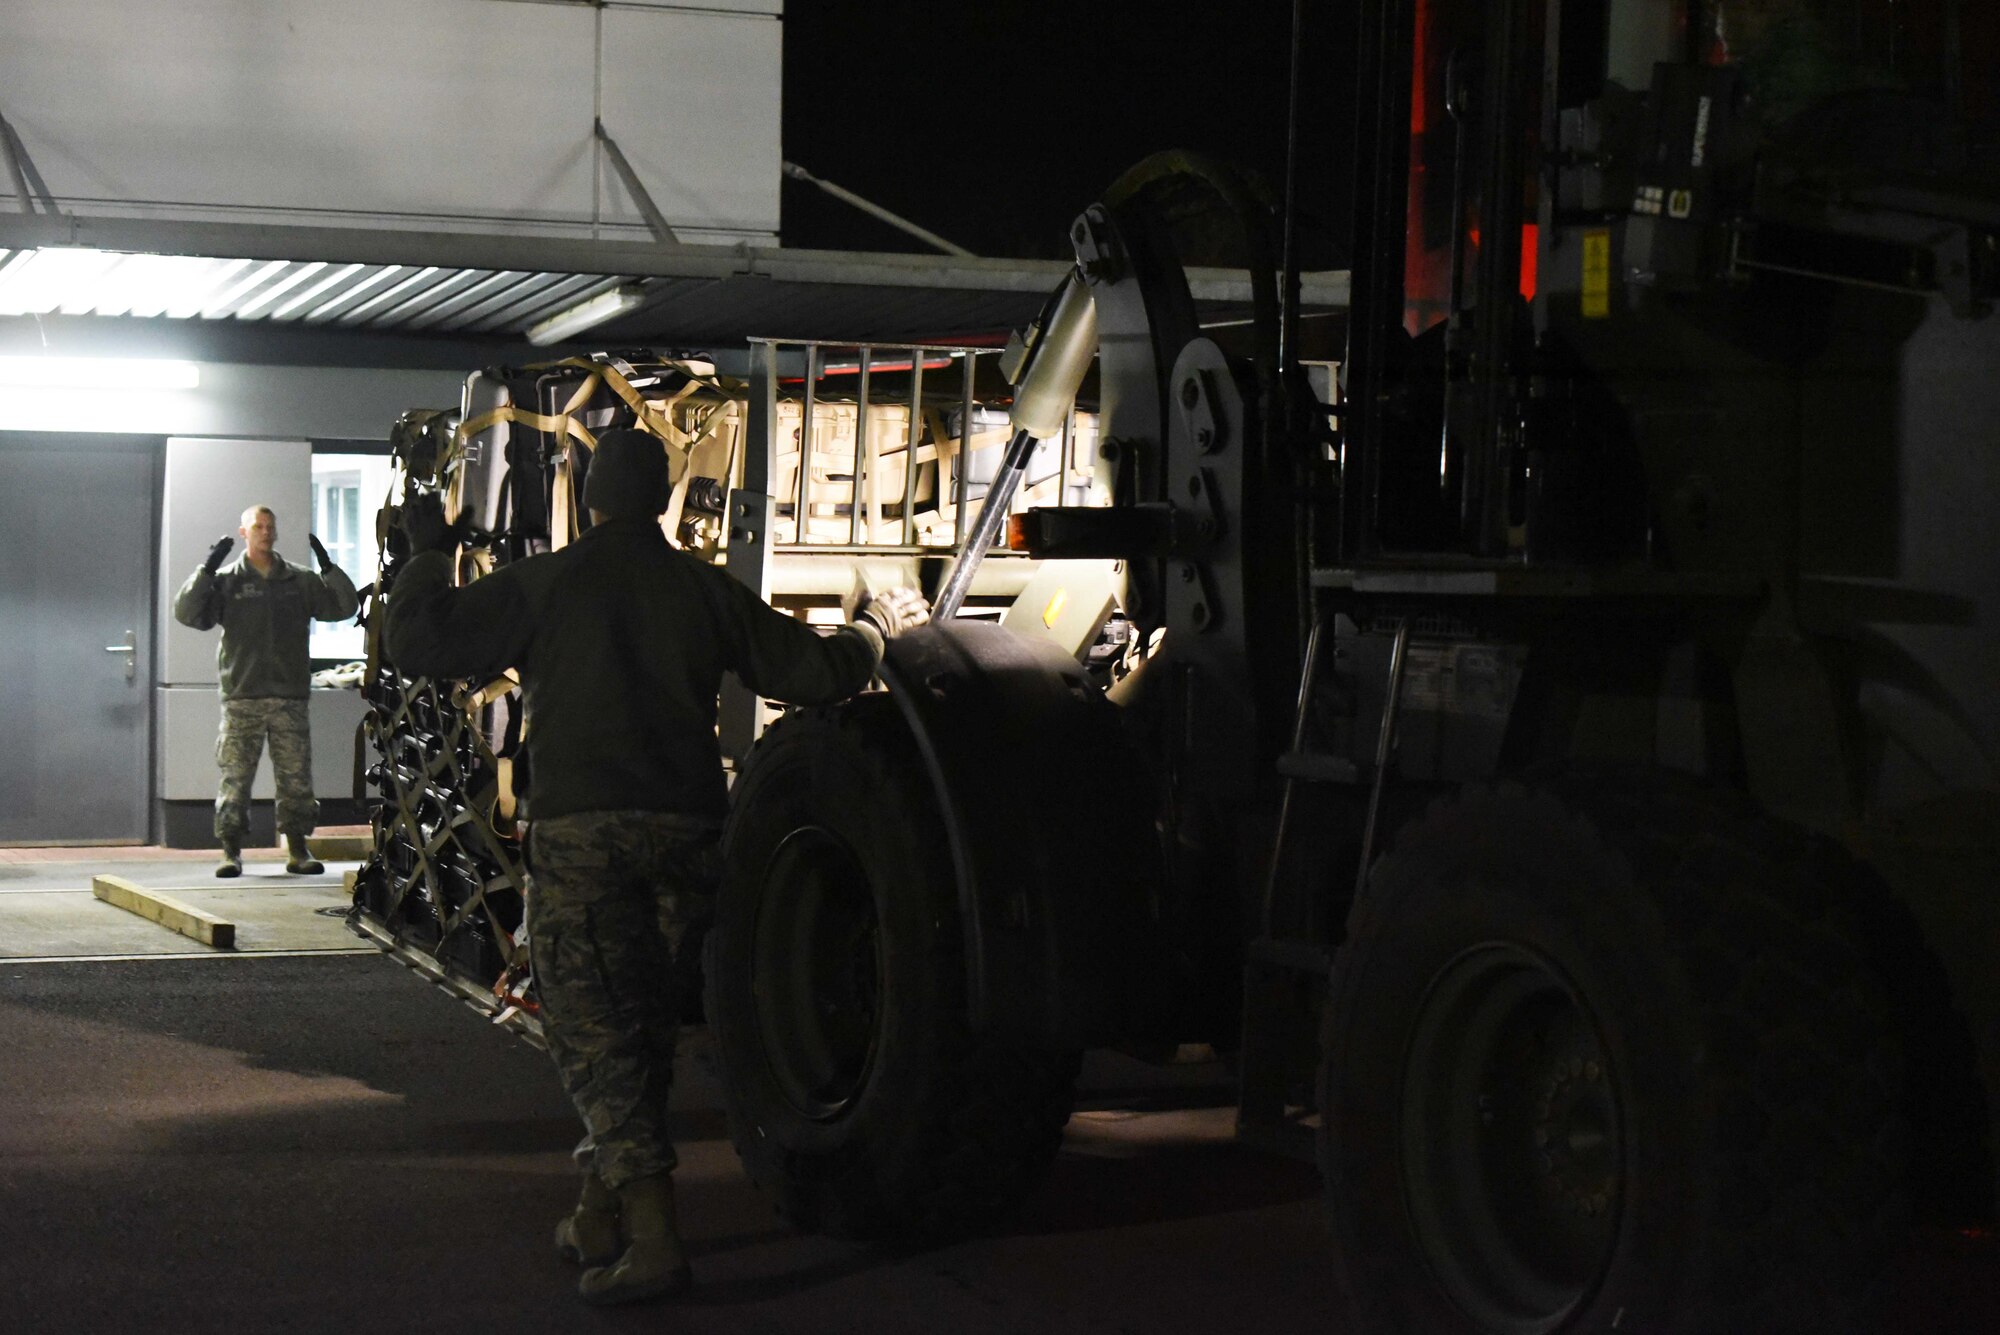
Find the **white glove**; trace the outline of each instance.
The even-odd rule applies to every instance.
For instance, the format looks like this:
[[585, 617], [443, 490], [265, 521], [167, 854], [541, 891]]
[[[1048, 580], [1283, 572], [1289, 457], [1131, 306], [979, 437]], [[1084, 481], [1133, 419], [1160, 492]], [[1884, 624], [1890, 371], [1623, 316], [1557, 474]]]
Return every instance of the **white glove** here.
[[860, 593], [850, 614], [850, 620], [867, 620], [888, 640], [929, 620], [930, 607], [927, 601], [917, 589], [906, 587], [885, 590], [878, 594]]

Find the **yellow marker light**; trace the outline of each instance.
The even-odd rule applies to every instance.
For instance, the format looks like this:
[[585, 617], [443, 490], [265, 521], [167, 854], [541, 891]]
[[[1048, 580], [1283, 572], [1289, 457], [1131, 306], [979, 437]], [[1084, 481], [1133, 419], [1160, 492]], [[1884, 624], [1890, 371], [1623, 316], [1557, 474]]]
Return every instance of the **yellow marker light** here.
[[1585, 231], [1582, 240], [1582, 316], [1587, 319], [1607, 319], [1611, 312], [1611, 272], [1612, 250], [1610, 233], [1605, 230]]
[[1045, 626], [1050, 629], [1054, 628], [1067, 601], [1067, 590], [1058, 590], [1048, 603], [1042, 615], [1042, 620]]

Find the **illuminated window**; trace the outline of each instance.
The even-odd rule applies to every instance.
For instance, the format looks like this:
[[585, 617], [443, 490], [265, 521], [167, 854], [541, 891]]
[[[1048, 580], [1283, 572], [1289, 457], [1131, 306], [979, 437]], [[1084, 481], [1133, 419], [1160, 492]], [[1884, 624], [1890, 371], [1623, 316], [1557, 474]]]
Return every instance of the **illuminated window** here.
[[[387, 454], [315, 452], [312, 457], [311, 502], [312, 528], [332, 559], [360, 589], [374, 582], [379, 555], [376, 540], [376, 516], [391, 486], [392, 459]], [[365, 631], [351, 619], [338, 622], [313, 622], [309, 653], [316, 660], [345, 662], [362, 659], [366, 652]], [[309, 544], [296, 543], [305, 548], [295, 560], [310, 561]]]

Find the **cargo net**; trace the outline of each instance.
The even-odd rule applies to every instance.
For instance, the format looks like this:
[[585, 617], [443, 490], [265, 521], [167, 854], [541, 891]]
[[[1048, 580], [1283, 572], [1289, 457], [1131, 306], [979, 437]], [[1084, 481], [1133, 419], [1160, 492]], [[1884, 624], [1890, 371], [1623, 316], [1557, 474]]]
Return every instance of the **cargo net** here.
[[657, 436], [669, 458], [674, 500], [663, 521], [674, 544], [712, 561], [720, 550], [722, 498], [740, 451], [746, 400], [741, 386], [719, 380], [702, 363], [637, 361], [605, 356], [521, 369], [484, 370], [469, 377], [460, 411], [419, 410], [403, 415], [392, 436], [395, 482], [377, 520], [381, 567], [365, 602], [368, 654], [363, 683], [362, 776], [372, 808], [373, 852], [357, 873], [350, 922], [365, 937], [536, 1043], [540, 1032], [524, 924], [526, 877], [517, 804], [527, 793], [519, 680], [511, 672], [491, 682], [405, 679], [385, 653], [383, 608], [406, 558], [394, 508], [423, 493], [440, 496], [461, 540], [454, 559], [461, 586], [511, 562], [563, 546], [590, 525], [580, 500], [595, 439], [608, 428], [636, 427]]

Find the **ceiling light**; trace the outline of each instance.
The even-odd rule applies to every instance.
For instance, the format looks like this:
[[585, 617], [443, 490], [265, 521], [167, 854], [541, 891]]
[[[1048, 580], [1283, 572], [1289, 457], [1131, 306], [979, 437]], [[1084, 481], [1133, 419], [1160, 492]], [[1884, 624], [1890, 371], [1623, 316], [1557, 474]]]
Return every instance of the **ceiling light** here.
[[0, 356], [0, 385], [40, 388], [68, 388], [102, 390], [138, 390], [193, 389], [199, 386], [199, 366], [192, 361], [152, 359], [44, 357], [40, 356]]
[[527, 341], [534, 346], [545, 346], [560, 342], [597, 327], [640, 306], [644, 300], [643, 290], [636, 286], [621, 286], [601, 293], [566, 309], [531, 326], [527, 333]]

